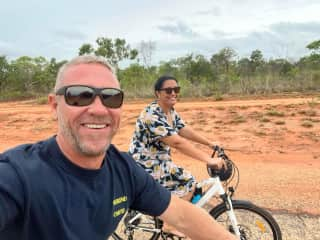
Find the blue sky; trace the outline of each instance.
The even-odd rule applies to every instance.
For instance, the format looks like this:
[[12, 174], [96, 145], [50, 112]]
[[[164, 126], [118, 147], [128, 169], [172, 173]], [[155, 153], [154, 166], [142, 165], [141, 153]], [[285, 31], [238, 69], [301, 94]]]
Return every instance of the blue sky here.
[[79, 47], [84, 43], [89, 43], [93, 44], [98, 37], [123, 38], [133, 47], [138, 48], [141, 41], [151, 41], [155, 43], [155, 50], [152, 57], [153, 63], [183, 56], [189, 53], [202, 54], [208, 57], [217, 52], [224, 47], [231, 47], [236, 51], [239, 57], [247, 57], [254, 49], [260, 49], [266, 58], [280, 58], [297, 59], [309, 53], [305, 46], [312, 41], [320, 39], [320, 0], [226, 0], [222, 1], [208, 0], [119, 0], [115, 1], [101, 0], [84, 1], [80, 0], [57, 0], [53, 1], [37, 0], [11, 0], [1, 2], [0, 15], [0, 55], [5, 55], [11, 59], [26, 55], [33, 57], [43, 56], [49, 59], [53, 56], [59, 60], [69, 59], [77, 55]]

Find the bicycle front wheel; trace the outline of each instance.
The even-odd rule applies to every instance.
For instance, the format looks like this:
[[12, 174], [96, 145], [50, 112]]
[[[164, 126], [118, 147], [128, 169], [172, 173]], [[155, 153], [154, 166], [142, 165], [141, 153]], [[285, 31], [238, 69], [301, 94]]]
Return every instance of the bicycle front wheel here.
[[[281, 232], [280, 228], [276, 221], [269, 212], [249, 202], [242, 201], [232, 200], [232, 204], [235, 215], [238, 223], [238, 227], [241, 235], [240, 240], [282, 240]], [[222, 203], [210, 211], [210, 215], [218, 222], [223, 225], [232, 233], [236, 232], [234, 231], [227, 213], [226, 205]]]

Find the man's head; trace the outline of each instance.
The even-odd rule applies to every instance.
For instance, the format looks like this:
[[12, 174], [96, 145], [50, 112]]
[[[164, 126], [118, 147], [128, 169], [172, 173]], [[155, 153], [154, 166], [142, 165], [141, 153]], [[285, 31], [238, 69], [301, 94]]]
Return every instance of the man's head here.
[[91, 157], [96, 157], [103, 156], [119, 126], [123, 93], [120, 89], [119, 83], [115, 75], [112, 67], [101, 57], [88, 55], [76, 57], [61, 67], [56, 80], [55, 89], [55, 93], [49, 95], [49, 102], [58, 121], [58, 126], [57, 141], [62, 150], [70, 155], [79, 155]]

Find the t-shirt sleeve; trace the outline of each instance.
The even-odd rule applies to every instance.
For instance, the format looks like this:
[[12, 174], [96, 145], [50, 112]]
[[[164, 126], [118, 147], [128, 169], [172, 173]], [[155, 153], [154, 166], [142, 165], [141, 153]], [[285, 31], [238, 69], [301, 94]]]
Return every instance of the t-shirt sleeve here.
[[134, 199], [132, 204], [129, 208], [154, 216], [158, 216], [162, 214], [167, 208], [170, 202], [171, 197], [171, 193], [152, 178], [153, 177], [149, 174], [141, 167], [134, 162], [134, 166], [133, 170], [135, 185]]
[[21, 210], [19, 206], [22, 206], [23, 199], [22, 192], [22, 186], [18, 176], [14, 168], [10, 165], [8, 160], [3, 157], [5, 156], [0, 155], [0, 231], [9, 223], [13, 222], [18, 215], [20, 210]]
[[141, 120], [147, 128], [150, 134], [151, 141], [155, 141], [160, 139], [161, 138], [177, 134], [176, 130], [170, 126], [165, 116], [160, 112], [154, 109], [149, 109], [141, 116]]

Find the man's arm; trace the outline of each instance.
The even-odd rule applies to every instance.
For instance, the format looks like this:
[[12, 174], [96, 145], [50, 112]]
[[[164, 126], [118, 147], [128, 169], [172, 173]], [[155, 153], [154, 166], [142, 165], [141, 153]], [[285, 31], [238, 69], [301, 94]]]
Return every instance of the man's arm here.
[[13, 168], [8, 163], [5, 159], [4, 161], [0, 153], [0, 232], [5, 228], [8, 223], [12, 223], [18, 217], [21, 210], [18, 206], [22, 206], [22, 199], [21, 192], [22, 194], [22, 189], [19, 178]]
[[173, 195], [172, 195], [170, 203], [168, 207], [165, 211], [159, 218], [164, 221], [178, 230], [182, 232], [192, 239], [201, 240], [236, 240], [236, 237], [230, 233], [220, 225], [203, 209], [199, 208], [192, 204]]

